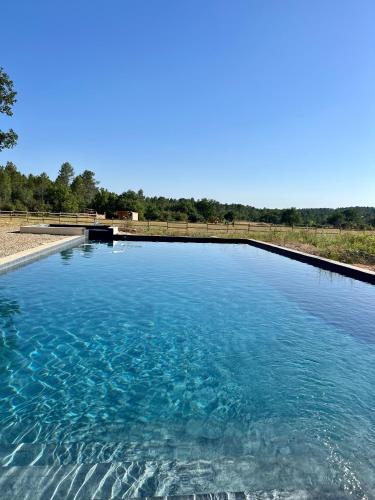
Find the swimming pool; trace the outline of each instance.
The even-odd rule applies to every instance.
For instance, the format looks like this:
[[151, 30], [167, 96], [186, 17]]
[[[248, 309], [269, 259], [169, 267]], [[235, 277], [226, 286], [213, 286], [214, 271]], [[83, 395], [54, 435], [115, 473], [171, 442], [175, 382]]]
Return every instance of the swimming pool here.
[[0, 276], [0, 490], [3, 498], [92, 498], [99, 499], [228, 491], [246, 491], [263, 498], [276, 492], [283, 498], [373, 498], [375, 494], [375, 287], [245, 245], [119, 242], [115, 245], [89, 244], [64, 251]]

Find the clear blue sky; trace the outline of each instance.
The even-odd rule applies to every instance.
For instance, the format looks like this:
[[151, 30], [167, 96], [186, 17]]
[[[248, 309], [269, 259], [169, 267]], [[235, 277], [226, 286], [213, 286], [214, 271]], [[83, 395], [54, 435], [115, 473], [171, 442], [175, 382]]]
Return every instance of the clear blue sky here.
[[19, 95], [13, 118], [0, 118], [0, 128], [13, 127], [20, 136], [16, 149], [0, 153], [0, 164], [12, 160], [24, 173], [45, 171], [54, 178], [62, 161], [70, 161], [78, 172], [87, 168], [95, 171], [101, 185], [117, 192], [141, 188], [149, 195], [209, 197], [222, 201], [247, 203], [260, 207], [328, 207], [375, 204], [375, 0], [42, 0], [12, 0], [1, 4], [1, 40], [0, 63], [14, 80]]

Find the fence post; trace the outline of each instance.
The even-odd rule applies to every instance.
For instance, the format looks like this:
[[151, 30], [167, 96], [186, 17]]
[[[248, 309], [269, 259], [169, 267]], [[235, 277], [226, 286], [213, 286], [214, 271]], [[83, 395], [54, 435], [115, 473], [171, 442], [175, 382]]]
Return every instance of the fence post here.
[[146, 221], [148, 222], [148, 231], [150, 228], [150, 220]]
[[166, 222], [167, 232], [169, 228], [168, 223], [168, 219]]

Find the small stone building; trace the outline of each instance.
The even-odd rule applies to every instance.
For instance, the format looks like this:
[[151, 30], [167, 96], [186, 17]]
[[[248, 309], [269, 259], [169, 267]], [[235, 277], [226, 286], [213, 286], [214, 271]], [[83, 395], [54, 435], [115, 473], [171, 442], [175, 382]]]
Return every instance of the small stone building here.
[[116, 213], [116, 217], [121, 220], [138, 221], [138, 212], [126, 211], [117, 211]]

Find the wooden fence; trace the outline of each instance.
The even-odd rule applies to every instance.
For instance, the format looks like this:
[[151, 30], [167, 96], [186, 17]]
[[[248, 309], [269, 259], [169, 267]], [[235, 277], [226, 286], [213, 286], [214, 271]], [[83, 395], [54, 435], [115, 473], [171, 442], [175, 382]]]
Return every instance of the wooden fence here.
[[[354, 232], [352, 233], [364, 232], [364, 230], [354, 229], [342, 229], [325, 226], [316, 227], [306, 226], [286, 226], [264, 223], [260, 223], [240, 221], [231, 223], [196, 223], [181, 221], [129, 221], [112, 218], [110, 219], [104, 219], [100, 214], [74, 213], [66, 213], [11, 211], [0, 211], [0, 221], [8, 222], [37, 224], [46, 223], [87, 224], [111, 224], [119, 226], [120, 230], [130, 232], [137, 232], [158, 233], [171, 232], [184, 234], [205, 233], [218, 234], [266, 232], [306, 231], [318, 234], [339, 234], [342, 232]], [[375, 229], [367, 229], [365, 234], [375, 234]]]
[[78, 224], [94, 224], [100, 221], [97, 214], [77, 213], [65, 213], [61, 212], [57, 213], [47, 212], [37, 212], [15, 211], [0, 211], [0, 221], [15, 222], [22, 221], [22, 222], [38, 224], [43, 223], [55, 223]]
[[323, 226], [318, 227], [304, 226], [286, 226], [264, 223], [242, 222], [228, 223], [230, 224], [220, 223], [195, 223], [175, 221], [127, 221], [111, 219], [112, 224], [119, 226], [120, 230], [132, 232], [145, 232], [149, 233], [156, 232], [172, 232], [184, 234], [203, 233], [223, 234], [228, 233], [237, 233], [274, 232], [301, 231], [313, 232], [316, 234], [339, 234], [343, 232], [354, 232], [352, 233], [364, 232], [375, 235], [375, 229], [368, 230], [350, 229], [345, 229]]

